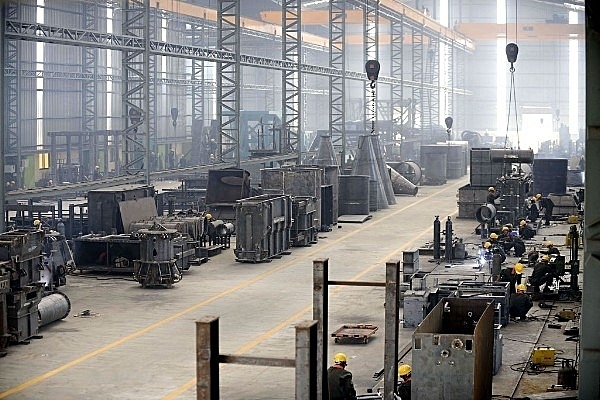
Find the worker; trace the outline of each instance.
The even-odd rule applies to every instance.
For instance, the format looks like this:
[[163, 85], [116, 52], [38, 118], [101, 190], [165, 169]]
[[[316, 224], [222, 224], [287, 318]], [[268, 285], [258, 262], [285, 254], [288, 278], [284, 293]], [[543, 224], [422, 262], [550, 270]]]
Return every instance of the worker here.
[[543, 292], [546, 293], [550, 292], [550, 286], [552, 286], [554, 280], [555, 274], [552, 268], [549, 264], [550, 257], [547, 255], [543, 255], [540, 260], [535, 266], [531, 277], [530, 282], [534, 289], [534, 293], [539, 293], [541, 285], [545, 285]]
[[329, 396], [329, 400], [355, 400], [357, 399], [355, 390], [352, 379], [352, 373], [346, 369], [347, 363], [347, 356], [343, 353], [336, 353], [333, 358], [334, 364], [328, 368], [327, 374], [328, 378]]
[[491, 204], [495, 206], [495, 201], [499, 196], [500, 198], [500, 193], [498, 192], [496, 192], [495, 188], [492, 186], [491, 185], [488, 189], [488, 193], [486, 198], [486, 202], [487, 204]]
[[527, 240], [532, 239], [535, 234], [535, 232], [532, 227], [527, 224], [525, 220], [521, 220], [519, 223], [519, 235], [522, 239]]
[[554, 247], [553, 242], [549, 241], [546, 241], [544, 245], [547, 249], [547, 254], [551, 256], [552, 255], [560, 255], [560, 252], [558, 248]]
[[522, 277], [522, 273], [524, 268], [523, 264], [517, 263], [512, 267], [508, 267], [503, 269], [500, 274], [500, 282], [510, 282], [509, 289], [511, 294], [516, 292], [516, 289], [519, 284], [521, 284]]
[[540, 213], [542, 213], [544, 217], [545, 222], [544, 223], [545, 226], [549, 226], [553, 211], [554, 205], [553, 201], [549, 197], [544, 197], [540, 194], [536, 194], [536, 199]]
[[535, 196], [531, 198], [527, 207], [528, 207], [528, 218], [530, 222], [535, 223], [539, 217], [539, 209], [537, 203], [536, 205], [536, 200]]
[[503, 248], [506, 253], [508, 253], [514, 246], [514, 239], [508, 226], [507, 227], [506, 225], [502, 227], [500, 235], [498, 235], [498, 239], [497, 239], [499, 243]]
[[404, 364], [399, 367], [398, 372], [399, 377], [401, 380], [398, 385], [397, 393], [401, 400], [411, 400], [411, 374], [412, 370], [411, 366], [407, 364]]
[[506, 260], [506, 253], [502, 245], [498, 240], [499, 239], [499, 235], [495, 233], [491, 233], [488, 240], [491, 244], [490, 250], [489, 248], [488, 250], [493, 254], [499, 254], [501, 258], [501, 259], [500, 263], [504, 263]]
[[33, 222], [34, 229], [37, 230], [42, 230], [42, 225], [40, 220], [39, 219], [35, 219]]
[[526, 291], [526, 284], [518, 284], [516, 292], [511, 294], [510, 298], [509, 307], [509, 316], [515, 319], [527, 320], [527, 313], [531, 308], [533, 304], [532, 300], [529, 295], [525, 293]]

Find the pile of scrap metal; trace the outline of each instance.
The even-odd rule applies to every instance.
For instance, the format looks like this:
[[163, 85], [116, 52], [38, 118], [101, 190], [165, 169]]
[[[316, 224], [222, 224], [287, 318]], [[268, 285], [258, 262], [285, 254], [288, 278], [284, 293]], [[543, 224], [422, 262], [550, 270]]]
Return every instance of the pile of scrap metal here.
[[0, 234], [0, 355], [4, 355], [8, 343], [26, 343], [32, 338], [38, 337], [39, 328], [57, 320], [66, 318], [71, 309], [71, 305], [67, 296], [56, 289], [65, 284], [67, 269], [73, 265], [73, 260], [64, 236], [57, 232], [35, 229], [33, 230], [14, 230]]

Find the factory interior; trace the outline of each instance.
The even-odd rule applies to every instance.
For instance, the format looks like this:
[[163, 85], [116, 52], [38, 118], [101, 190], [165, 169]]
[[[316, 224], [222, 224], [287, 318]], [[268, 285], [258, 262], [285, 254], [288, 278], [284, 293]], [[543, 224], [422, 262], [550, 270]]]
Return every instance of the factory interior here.
[[600, 318], [600, 209], [600, 174], [600, 104], [600, 7], [589, 0], [188, 0], [6, 0], [0, 2], [1, 88], [0, 239], [0, 399], [396, 400], [479, 399], [600, 399], [600, 334], [594, 322]]

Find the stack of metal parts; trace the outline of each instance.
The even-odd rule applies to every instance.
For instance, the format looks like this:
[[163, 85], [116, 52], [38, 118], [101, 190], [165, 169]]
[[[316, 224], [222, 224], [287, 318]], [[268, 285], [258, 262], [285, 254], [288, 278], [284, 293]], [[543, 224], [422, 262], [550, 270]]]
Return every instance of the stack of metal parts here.
[[245, 262], [261, 262], [280, 255], [289, 250], [292, 219], [292, 201], [289, 195], [266, 194], [239, 200], [236, 206], [236, 224], [237, 230], [235, 251], [236, 261]]
[[[31, 231], [25, 230], [16, 230], [0, 234], [0, 273], [2, 284], [0, 295], [0, 302], [2, 306], [0, 320], [0, 328], [4, 328], [0, 335], [5, 338], [8, 336], [10, 342], [18, 343], [25, 342], [38, 334], [39, 325], [38, 314], [38, 306], [43, 296], [44, 290], [44, 283], [40, 281], [40, 273], [42, 265], [42, 256], [44, 232], [40, 230]], [[7, 274], [9, 278], [9, 289], [7, 292], [6, 281]]]
[[510, 319], [509, 313], [510, 299], [510, 283], [506, 282], [485, 282], [463, 281], [458, 286], [458, 296], [462, 298], [467, 298], [488, 303], [494, 302], [496, 305], [494, 306], [496, 318], [496, 322], [504, 326], [508, 324]]
[[494, 342], [493, 305], [473, 299], [457, 298], [443, 298], [433, 309], [415, 330], [412, 340], [412, 397], [420, 399], [488, 399], [492, 397], [493, 358], [489, 356], [493, 351]]
[[134, 277], [143, 287], [154, 286], [165, 286], [170, 288], [173, 284], [180, 281], [182, 277], [181, 272], [177, 265], [174, 250], [173, 240], [181, 235], [174, 229], [168, 229], [156, 222], [150, 229], [140, 229], [137, 233], [140, 239], [140, 259], [133, 261], [133, 273]]

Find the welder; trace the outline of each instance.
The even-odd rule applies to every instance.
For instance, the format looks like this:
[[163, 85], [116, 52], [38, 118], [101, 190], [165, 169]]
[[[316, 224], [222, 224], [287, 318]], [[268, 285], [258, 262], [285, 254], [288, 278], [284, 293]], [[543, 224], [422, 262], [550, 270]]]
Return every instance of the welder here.
[[523, 284], [519, 284], [517, 287], [516, 293], [512, 293], [510, 297], [509, 310], [509, 315], [513, 318], [518, 318], [522, 320], [526, 320], [528, 311], [530, 310], [533, 304], [532, 300], [529, 295], [525, 293], [526, 291], [526, 286]]

